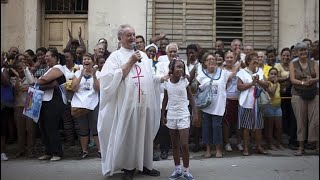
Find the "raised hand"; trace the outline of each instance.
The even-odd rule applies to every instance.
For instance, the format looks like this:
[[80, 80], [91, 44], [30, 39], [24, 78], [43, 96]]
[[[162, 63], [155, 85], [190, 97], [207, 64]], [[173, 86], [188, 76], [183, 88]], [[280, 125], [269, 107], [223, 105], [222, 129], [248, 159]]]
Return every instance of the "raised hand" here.
[[162, 39], [166, 37], [166, 34], [162, 32], [160, 32], [160, 36]]
[[69, 38], [72, 39], [73, 39], [72, 33], [71, 32], [69, 28], [68, 30]]
[[81, 37], [82, 31], [81, 25], [79, 28], [78, 36]]

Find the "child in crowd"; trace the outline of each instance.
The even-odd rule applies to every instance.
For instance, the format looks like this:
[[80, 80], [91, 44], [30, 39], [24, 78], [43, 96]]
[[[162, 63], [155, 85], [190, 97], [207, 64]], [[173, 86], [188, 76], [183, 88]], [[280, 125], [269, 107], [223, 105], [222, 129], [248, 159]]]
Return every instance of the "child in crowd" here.
[[[188, 81], [185, 77], [185, 65], [182, 60], [178, 59], [179, 60], [173, 60], [169, 65], [169, 74], [171, 76], [168, 82], [164, 82], [164, 86], [165, 90], [161, 113], [162, 117], [161, 118], [163, 124], [165, 124], [169, 128], [172, 145], [174, 162], [175, 164], [175, 170], [169, 178], [171, 180], [178, 179], [183, 176], [186, 180], [192, 180], [194, 179], [189, 170], [189, 149], [188, 142], [190, 123], [190, 113], [188, 109], [189, 102], [192, 107], [193, 123], [197, 122], [197, 111], [194, 100], [192, 96], [191, 89]], [[181, 146], [184, 171], [182, 173], [180, 162], [180, 144]], [[167, 115], [164, 114], [167, 106]]]
[[266, 119], [266, 132], [268, 148], [272, 150], [276, 150], [272, 142], [274, 132], [272, 131], [275, 131], [276, 141], [276, 147], [280, 149], [282, 148], [281, 144], [282, 126], [282, 115], [281, 104], [280, 89], [280, 85], [277, 78], [278, 76], [278, 71], [276, 68], [272, 68], [269, 70], [268, 77], [268, 81], [270, 85], [267, 89], [268, 92], [271, 98], [271, 104], [266, 107], [264, 113], [264, 115]]

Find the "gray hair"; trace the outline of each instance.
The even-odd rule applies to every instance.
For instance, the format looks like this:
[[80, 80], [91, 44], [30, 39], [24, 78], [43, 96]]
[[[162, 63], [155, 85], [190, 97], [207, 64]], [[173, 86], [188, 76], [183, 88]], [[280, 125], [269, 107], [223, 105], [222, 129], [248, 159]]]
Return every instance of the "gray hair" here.
[[242, 41], [239, 39], [233, 39], [232, 43], [231, 41], [231, 47], [236, 41], [240, 42], [240, 45], [243, 46]]
[[303, 48], [308, 49], [308, 45], [306, 43], [302, 42], [298, 42], [294, 47], [294, 50], [297, 51], [298, 51], [298, 50]]
[[121, 37], [123, 33], [125, 28], [131, 28], [133, 27], [128, 24], [123, 24], [122, 26], [121, 24], [117, 30], [117, 34], [118, 40], [121, 40]]
[[105, 48], [105, 43], [102, 43], [100, 42], [96, 44], [95, 47], [96, 48], [100, 45], [104, 46]]
[[166, 52], [168, 52], [170, 46], [171, 47], [172, 46], [176, 48], [178, 52], [178, 47], [177, 43], [171, 42], [173, 43], [168, 44], [166, 47]]

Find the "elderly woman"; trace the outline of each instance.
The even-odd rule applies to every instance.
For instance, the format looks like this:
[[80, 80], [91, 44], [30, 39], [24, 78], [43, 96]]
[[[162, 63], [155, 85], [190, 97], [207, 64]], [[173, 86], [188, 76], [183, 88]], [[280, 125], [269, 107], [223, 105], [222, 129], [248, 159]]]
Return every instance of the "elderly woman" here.
[[64, 91], [62, 91], [60, 86], [66, 82], [65, 74], [64, 76], [65, 71], [63, 67], [59, 64], [58, 59], [58, 52], [54, 50], [48, 50], [45, 56], [45, 59], [49, 68], [47, 72], [37, 80], [36, 84], [39, 85], [40, 90], [44, 90], [44, 95], [40, 115], [39, 122], [42, 139], [45, 146], [45, 154], [37, 159], [42, 160], [46, 160], [57, 161], [61, 160], [63, 154], [62, 145], [60, 140], [59, 129], [60, 118], [63, 113], [66, 102], [66, 97]]
[[266, 154], [266, 151], [262, 147], [261, 143], [262, 137], [262, 129], [264, 128], [264, 124], [262, 116], [262, 111], [254, 102], [254, 92], [257, 85], [263, 88], [267, 88], [269, 84], [266, 82], [261, 68], [258, 68], [259, 64], [258, 60], [258, 56], [256, 52], [252, 52], [246, 56], [245, 61], [246, 67], [238, 72], [237, 75], [238, 78], [237, 87], [240, 92], [239, 98], [239, 102], [238, 127], [243, 129], [244, 150], [242, 154], [245, 156], [249, 156], [249, 151], [248, 147], [249, 143], [249, 136], [250, 130], [254, 130], [255, 134], [256, 148], [257, 152], [262, 154]]
[[299, 143], [299, 147], [295, 154], [295, 155], [299, 156], [303, 155], [304, 151], [304, 142], [306, 139], [306, 132], [308, 127], [308, 142], [316, 142], [316, 152], [319, 152], [319, 92], [317, 85], [319, 81], [319, 68], [315, 61], [308, 60], [308, 45], [302, 42], [300, 42], [295, 45], [295, 49], [298, 53], [298, 59], [290, 62], [289, 69], [290, 79], [293, 86], [291, 91], [292, 93], [292, 97], [291, 101], [293, 110], [297, 121], [297, 139]]
[[226, 104], [226, 87], [230, 73], [227, 71], [221, 68], [217, 65], [217, 61], [216, 56], [212, 53], [206, 53], [203, 57], [202, 72], [199, 72], [196, 78], [200, 84], [199, 87], [200, 89], [204, 89], [208, 86], [211, 86], [213, 93], [213, 98], [210, 105], [202, 109], [202, 130], [203, 142], [206, 146], [206, 152], [205, 157], [211, 157], [211, 146], [212, 144], [216, 146], [216, 152], [215, 156], [218, 158], [222, 158], [222, 146], [223, 142], [222, 131], [222, 124], [223, 116], [225, 112]]
[[[231, 153], [232, 149], [229, 139], [229, 135], [231, 125], [234, 124], [236, 128], [237, 127], [238, 117], [238, 107], [239, 101], [238, 103], [239, 92], [237, 88], [237, 83], [238, 79], [236, 75], [240, 68], [240, 63], [236, 63], [235, 55], [233, 52], [229, 51], [225, 53], [225, 64], [224, 68], [230, 75], [230, 80], [227, 84], [226, 90], [227, 94], [226, 111], [224, 116], [223, 127], [223, 135], [225, 146], [225, 150]], [[243, 147], [241, 143], [241, 133], [240, 129], [237, 129], [236, 132], [237, 143], [237, 147], [239, 151], [243, 151]]]

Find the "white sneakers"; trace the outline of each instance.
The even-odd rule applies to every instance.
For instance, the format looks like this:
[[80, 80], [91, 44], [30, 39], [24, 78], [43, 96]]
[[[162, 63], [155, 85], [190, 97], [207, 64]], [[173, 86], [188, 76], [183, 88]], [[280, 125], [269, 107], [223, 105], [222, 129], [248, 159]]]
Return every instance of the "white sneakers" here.
[[1, 161], [8, 161], [8, 158], [5, 153], [1, 153]]
[[[225, 150], [229, 152], [232, 152], [232, 148], [230, 144], [229, 143], [225, 145]], [[239, 151], [243, 151], [243, 147], [242, 144], [238, 144], [237, 147]]]
[[232, 149], [230, 144], [229, 143], [225, 145], [225, 150], [229, 152], [232, 152]]
[[237, 147], [239, 151], [243, 151], [243, 147], [242, 144], [238, 144]]
[[40, 157], [39, 156], [38, 160], [47, 160], [51, 159], [52, 156], [46, 155], [44, 155]]
[[39, 156], [38, 160], [49, 160], [50, 158], [50, 161], [57, 161], [61, 160], [61, 157], [57, 156], [44, 155], [40, 157]]
[[61, 157], [59, 156], [54, 156], [49, 160], [52, 161], [57, 161], [61, 160]]

